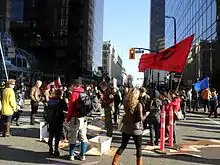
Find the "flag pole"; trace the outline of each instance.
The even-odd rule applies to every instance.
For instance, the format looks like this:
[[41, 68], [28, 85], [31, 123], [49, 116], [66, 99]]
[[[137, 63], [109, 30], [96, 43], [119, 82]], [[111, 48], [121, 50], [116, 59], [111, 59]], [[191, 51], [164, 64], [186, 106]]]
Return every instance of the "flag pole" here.
[[4, 68], [6, 79], [8, 82], [8, 75], [6, 66], [5, 61], [3, 50], [2, 45], [1, 39], [0, 41], [0, 49], [1, 53], [2, 61]]

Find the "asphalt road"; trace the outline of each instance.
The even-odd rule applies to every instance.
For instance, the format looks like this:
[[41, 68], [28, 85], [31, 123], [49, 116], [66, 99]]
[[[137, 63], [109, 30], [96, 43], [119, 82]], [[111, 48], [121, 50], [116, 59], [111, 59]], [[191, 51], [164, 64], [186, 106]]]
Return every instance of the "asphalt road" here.
[[[62, 155], [60, 159], [56, 159], [48, 156], [48, 146], [43, 143], [38, 141], [39, 137], [39, 123], [34, 126], [29, 125], [29, 110], [27, 106], [22, 114], [21, 125], [20, 127], [12, 126], [12, 132], [13, 136], [9, 138], [4, 138], [0, 137], [0, 165], [40, 165], [45, 164], [64, 165], [73, 164], [94, 165], [98, 164], [103, 165], [110, 165], [112, 160], [112, 156], [102, 155], [104, 156], [88, 156], [86, 161], [82, 162], [76, 161], [70, 162], [67, 158], [68, 151], [64, 150], [61, 150], [61, 155]], [[199, 114], [195, 114], [187, 113], [187, 120], [179, 122], [177, 128], [177, 143], [182, 143], [192, 141], [204, 140], [213, 139], [220, 140], [220, 118], [214, 119], [205, 118], [209, 115]], [[144, 136], [143, 141], [143, 165], [189, 165], [187, 164], [195, 165], [220, 165], [220, 159], [219, 155], [220, 151], [220, 148], [205, 148], [201, 150], [201, 153], [197, 153], [201, 156], [200, 158], [191, 156], [179, 155], [170, 155], [158, 154], [145, 150], [147, 140], [149, 140], [149, 136]], [[135, 147], [131, 138], [129, 145], [121, 157], [121, 165], [134, 165], [136, 161], [135, 158]], [[112, 144], [112, 148], [117, 148], [120, 144], [121, 139], [119, 132], [115, 131]], [[42, 115], [39, 113], [38, 121], [40, 120]]]

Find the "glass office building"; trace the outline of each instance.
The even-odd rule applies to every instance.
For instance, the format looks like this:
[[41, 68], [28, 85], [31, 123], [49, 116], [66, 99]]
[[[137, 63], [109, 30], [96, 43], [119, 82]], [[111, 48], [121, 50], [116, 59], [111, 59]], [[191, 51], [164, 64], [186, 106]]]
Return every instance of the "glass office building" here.
[[93, 72], [94, 74], [98, 74], [98, 67], [102, 66], [102, 54], [103, 36], [103, 25], [104, 7], [104, 0], [94, 0], [94, 10], [93, 33], [93, 67]]
[[[184, 0], [180, 1], [172, 0], [166, 0], [165, 9], [165, 15], [169, 17], [175, 17], [176, 21], [176, 25], [177, 41], [178, 42], [191, 35], [191, 34], [195, 34], [192, 48], [187, 61], [183, 79], [185, 85], [190, 85], [194, 83], [197, 78], [202, 78], [208, 76], [210, 77], [210, 82], [214, 87], [218, 80], [220, 67], [218, 67], [220, 63], [220, 56], [216, 53], [218, 45], [217, 28], [218, 30], [217, 21], [217, 4], [216, 0]], [[174, 32], [173, 19], [166, 18], [165, 25], [165, 38], [166, 48], [174, 44]]]

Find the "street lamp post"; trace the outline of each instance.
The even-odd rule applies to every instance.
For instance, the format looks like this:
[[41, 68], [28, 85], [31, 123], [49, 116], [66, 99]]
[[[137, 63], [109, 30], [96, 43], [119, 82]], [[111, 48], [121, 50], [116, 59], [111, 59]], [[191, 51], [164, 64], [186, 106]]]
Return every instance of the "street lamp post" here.
[[[172, 16], [165, 16], [165, 18], [172, 19], [173, 19], [174, 23], [173, 21], [174, 31], [174, 44], [178, 43], [177, 42], [177, 38], [176, 31], [177, 33], [176, 24], [176, 18]], [[172, 90], [172, 72], [170, 72], [170, 86]]]

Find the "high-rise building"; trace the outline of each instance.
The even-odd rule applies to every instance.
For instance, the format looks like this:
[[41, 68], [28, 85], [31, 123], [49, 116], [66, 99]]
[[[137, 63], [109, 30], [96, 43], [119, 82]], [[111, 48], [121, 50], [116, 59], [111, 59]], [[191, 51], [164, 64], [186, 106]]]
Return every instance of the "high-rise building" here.
[[[156, 51], [158, 48], [158, 43], [159, 41], [164, 39], [165, 17], [165, 0], [151, 0], [151, 4], [150, 21], [151, 21], [150, 28], [150, 49]], [[144, 81], [145, 81], [145, 85], [147, 85], [150, 83], [164, 83], [164, 80], [165, 72], [163, 71], [149, 69], [145, 72]]]
[[104, 8], [104, 0], [94, 0], [94, 18], [93, 37], [94, 35], [93, 40], [93, 73], [96, 75], [100, 75], [98, 74], [99, 72], [98, 67], [102, 66], [102, 54], [103, 36], [103, 26]]
[[114, 78], [115, 79], [117, 80], [117, 84], [121, 86], [123, 83], [123, 79], [122, 75], [124, 71], [125, 73], [123, 66], [122, 67], [123, 62], [121, 58], [117, 52], [114, 46], [111, 42], [112, 41], [106, 41], [103, 43], [102, 54], [102, 66], [104, 73], [108, 73], [107, 74], [111, 79], [113, 83]]
[[[35, 1], [27, 0], [23, 0], [23, 26], [20, 24], [14, 24], [19, 27], [12, 27], [14, 33], [16, 44], [20, 45], [22, 48], [27, 50], [35, 55], [40, 64], [39, 68], [41, 72], [48, 73], [53, 76], [56, 75], [64, 75], [66, 81], [71, 81], [72, 79], [82, 77], [82, 79], [92, 79], [92, 76], [98, 72], [97, 68], [102, 65], [102, 54], [103, 30], [104, 0], [92, 0], [88, 1], [82, 0], [33, 0]], [[21, 6], [21, 2], [16, 4]], [[15, 2], [13, 8], [16, 6]]]
[[[165, 15], [168, 16], [175, 17], [177, 24], [176, 30], [177, 36], [177, 42], [178, 42], [190, 35], [195, 33], [195, 37], [193, 42], [193, 46], [188, 58], [184, 75], [183, 79], [185, 85], [190, 85], [194, 83], [197, 78], [202, 78], [208, 76], [210, 77], [210, 82], [213, 87], [220, 88], [217, 84], [219, 83], [220, 78], [220, 58], [218, 54], [220, 45], [219, 40], [219, 31], [220, 27], [218, 14], [219, 15], [220, 11], [217, 6], [219, 2], [218, 0], [186, 0], [182, 1], [170, 0], [166, 0], [166, 8]], [[166, 28], [165, 32], [166, 44], [167, 47], [172, 45], [173, 43], [174, 34], [173, 21], [169, 19], [166, 19]]]

